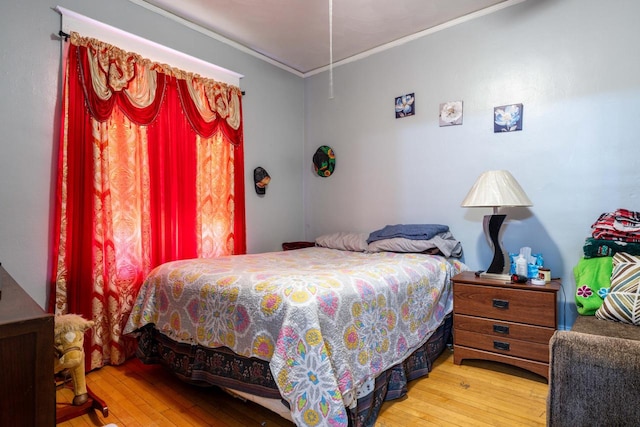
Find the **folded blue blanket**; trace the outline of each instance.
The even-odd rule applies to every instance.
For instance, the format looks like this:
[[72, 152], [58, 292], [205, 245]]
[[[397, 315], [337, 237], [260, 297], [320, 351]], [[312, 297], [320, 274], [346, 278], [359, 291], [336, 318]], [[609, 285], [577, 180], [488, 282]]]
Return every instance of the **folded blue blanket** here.
[[441, 233], [449, 231], [449, 226], [438, 224], [398, 224], [396, 225], [388, 225], [381, 229], [375, 231], [370, 234], [367, 243], [385, 239], [401, 237], [413, 240], [428, 240]]

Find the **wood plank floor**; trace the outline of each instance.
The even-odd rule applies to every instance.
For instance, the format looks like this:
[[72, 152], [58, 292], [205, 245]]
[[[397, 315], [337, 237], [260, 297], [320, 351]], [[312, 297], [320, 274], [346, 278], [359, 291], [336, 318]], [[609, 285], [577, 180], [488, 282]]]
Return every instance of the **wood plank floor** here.
[[[376, 427], [463, 426], [546, 426], [546, 401], [548, 386], [544, 378], [515, 367], [484, 361], [465, 361], [459, 366], [453, 364], [453, 353], [448, 349], [438, 360], [429, 376], [409, 383], [409, 394], [400, 400], [384, 403]], [[59, 424], [63, 427], [80, 426], [101, 426], [112, 423], [119, 427], [204, 426], [227, 427], [292, 427], [292, 423], [252, 402], [244, 402], [214, 388], [201, 388], [185, 384], [159, 365], [144, 365], [135, 358], [120, 366], [108, 366], [87, 374], [87, 383], [94, 393], [105, 401], [110, 413], [106, 419], [98, 412], [81, 416]], [[67, 404], [73, 396], [70, 389], [62, 387], [57, 392], [58, 407]]]

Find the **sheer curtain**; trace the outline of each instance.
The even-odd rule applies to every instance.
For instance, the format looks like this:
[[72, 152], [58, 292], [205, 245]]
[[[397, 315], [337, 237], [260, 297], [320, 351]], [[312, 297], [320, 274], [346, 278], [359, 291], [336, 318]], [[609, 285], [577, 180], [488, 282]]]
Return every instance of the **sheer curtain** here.
[[72, 33], [65, 62], [54, 228], [53, 271], [49, 310], [55, 314], [76, 313], [96, 322], [84, 341], [88, 369], [94, 369], [108, 363], [119, 364], [134, 353], [134, 342], [121, 335], [137, 291], [151, 269], [162, 263], [178, 259], [216, 256], [245, 253], [243, 138], [242, 127], [241, 93], [238, 87], [203, 78], [141, 57], [108, 44]]

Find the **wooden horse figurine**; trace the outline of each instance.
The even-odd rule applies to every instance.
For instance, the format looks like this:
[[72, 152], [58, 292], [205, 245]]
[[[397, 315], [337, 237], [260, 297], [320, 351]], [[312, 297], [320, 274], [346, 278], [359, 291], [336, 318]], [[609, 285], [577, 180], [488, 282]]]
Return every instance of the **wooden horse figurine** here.
[[94, 322], [86, 320], [79, 315], [73, 314], [55, 315], [54, 340], [55, 353], [54, 364], [54, 374], [55, 374], [67, 368], [73, 381], [74, 389], [74, 394], [73, 405], [79, 406], [87, 402], [89, 396], [87, 391], [85, 375], [85, 358], [83, 346], [85, 331], [94, 325]]

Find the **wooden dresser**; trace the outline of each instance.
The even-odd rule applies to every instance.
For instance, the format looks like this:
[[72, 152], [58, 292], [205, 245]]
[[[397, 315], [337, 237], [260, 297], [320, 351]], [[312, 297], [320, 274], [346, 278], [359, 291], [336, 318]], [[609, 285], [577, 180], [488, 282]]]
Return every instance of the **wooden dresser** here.
[[34, 426], [38, 427], [55, 425], [56, 406], [55, 397], [55, 386], [53, 372], [54, 354], [53, 350], [54, 332], [54, 316], [47, 313], [26, 293], [0, 265], [1, 292], [0, 297], [0, 368], [0, 426]]
[[480, 359], [501, 362], [527, 369], [548, 379], [549, 371], [549, 340], [557, 328], [557, 293], [561, 286], [560, 281], [554, 280], [544, 285], [537, 286], [526, 283], [513, 283], [476, 277], [474, 272], [463, 272], [453, 277], [454, 297], [454, 363], [459, 365], [464, 359]]

